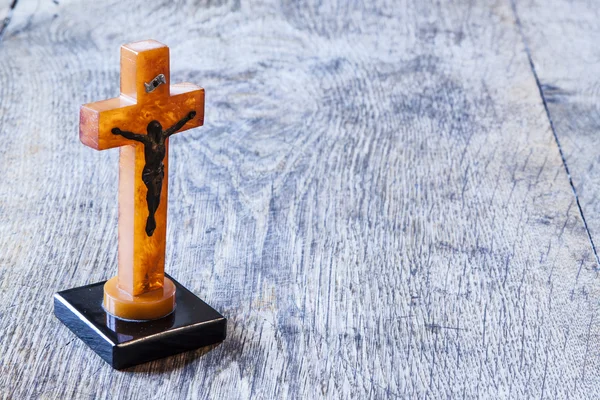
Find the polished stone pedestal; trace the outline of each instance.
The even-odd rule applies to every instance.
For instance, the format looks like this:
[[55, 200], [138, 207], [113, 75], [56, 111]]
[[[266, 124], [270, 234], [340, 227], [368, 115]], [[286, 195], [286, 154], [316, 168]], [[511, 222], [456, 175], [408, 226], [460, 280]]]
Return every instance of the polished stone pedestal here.
[[54, 300], [54, 312], [56, 317], [101, 357], [114, 368], [120, 369], [223, 341], [226, 336], [226, 319], [219, 313], [169, 276], [176, 285], [176, 308], [174, 312], [158, 320], [139, 322], [120, 320], [107, 313], [102, 306], [104, 281], [55, 293]]

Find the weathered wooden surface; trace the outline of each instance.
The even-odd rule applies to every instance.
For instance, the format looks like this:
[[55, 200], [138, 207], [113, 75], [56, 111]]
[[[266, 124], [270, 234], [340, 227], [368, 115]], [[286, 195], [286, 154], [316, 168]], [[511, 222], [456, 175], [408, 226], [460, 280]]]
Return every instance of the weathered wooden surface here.
[[12, 18], [12, 14], [15, 6], [17, 6], [15, 2], [11, 0], [0, 0], [0, 41], [3, 35], [7, 28]]
[[556, 0], [546, 1], [528, 0], [518, 2], [516, 8], [519, 15], [524, 36], [543, 92], [547, 107], [576, 191], [589, 231], [597, 249], [600, 244], [600, 46], [600, 10], [598, 2], [592, 0], [574, 1]]
[[[592, 398], [600, 395], [597, 264], [547, 117], [510, 0], [445, 3], [408, 0], [368, 4], [337, 2], [183, 2], [154, 5], [143, 2], [78, 3], [68, 1], [18, 4], [0, 47], [0, 250], [0, 389], [5, 398], [529, 398]], [[173, 80], [197, 82], [206, 88], [206, 126], [172, 139], [167, 271], [229, 317], [229, 338], [215, 349], [184, 354], [121, 372], [112, 370], [52, 316], [52, 294], [58, 290], [106, 279], [116, 273], [117, 153], [95, 152], [78, 143], [78, 105], [118, 94], [118, 45], [141, 38], [154, 38], [171, 46]]]

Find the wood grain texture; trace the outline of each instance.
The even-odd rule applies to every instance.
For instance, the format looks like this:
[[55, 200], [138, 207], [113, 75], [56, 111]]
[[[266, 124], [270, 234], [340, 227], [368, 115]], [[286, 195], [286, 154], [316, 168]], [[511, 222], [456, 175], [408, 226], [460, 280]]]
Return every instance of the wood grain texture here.
[[515, 8], [520, 20], [523, 33], [556, 134], [575, 189], [592, 238], [597, 248], [600, 243], [600, 133], [600, 49], [598, 45], [600, 41], [600, 10], [596, 1], [588, 0], [571, 2], [563, 0], [541, 1], [516, 1]]
[[[28, 11], [17, 9], [0, 46], [0, 250], [0, 390], [4, 398], [516, 398], [594, 398], [600, 394], [598, 279], [594, 255], [549, 123], [510, 1], [434, 2], [404, 0], [363, 2], [178, 1], [151, 5], [145, 2], [44, 2]], [[228, 317], [228, 340], [213, 349], [187, 353], [120, 372], [112, 370], [52, 316], [52, 294], [61, 289], [99, 281], [115, 274], [117, 255], [117, 151], [98, 153], [78, 143], [78, 105], [118, 94], [118, 45], [151, 37], [171, 46], [172, 80], [197, 82], [206, 89], [206, 126], [171, 140], [167, 272]]]
[[16, 0], [0, 0], [0, 41], [11, 20], [13, 11], [16, 6]]

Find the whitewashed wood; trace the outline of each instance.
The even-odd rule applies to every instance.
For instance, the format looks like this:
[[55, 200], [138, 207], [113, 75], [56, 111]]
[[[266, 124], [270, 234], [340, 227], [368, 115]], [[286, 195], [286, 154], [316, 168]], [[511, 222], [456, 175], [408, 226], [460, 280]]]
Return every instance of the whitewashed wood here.
[[[363, 5], [359, 2], [164, 2], [41, 3], [29, 10], [18, 5], [0, 48], [0, 166], [0, 345], [0, 390], [4, 398], [477, 398], [593, 398], [598, 396], [598, 282], [595, 259], [548, 121], [509, 0], [443, 3], [407, 0]], [[112, 370], [52, 316], [52, 294], [56, 291], [105, 279], [116, 273], [117, 151], [97, 153], [78, 143], [78, 105], [118, 94], [118, 45], [141, 38], [154, 38], [171, 45], [173, 81], [193, 80], [207, 88], [206, 126], [171, 140], [168, 272], [229, 317], [227, 341], [213, 349], [188, 353], [120, 372]]]
[[13, 11], [17, 3], [13, 0], [0, 0], [0, 41], [11, 20]]
[[517, 1], [516, 8], [519, 15], [523, 32], [555, 130], [592, 238], [596, 246], [600, 245], [600, 57], [600, 10], [597, 2], [592, 0], [568, 1], [562, 0], [540, 1]]

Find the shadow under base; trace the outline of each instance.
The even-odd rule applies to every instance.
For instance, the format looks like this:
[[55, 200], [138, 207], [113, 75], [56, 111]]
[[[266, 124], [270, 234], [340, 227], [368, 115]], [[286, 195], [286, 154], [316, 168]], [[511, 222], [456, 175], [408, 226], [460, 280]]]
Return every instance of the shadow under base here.
[[115, 369], [121, 369], [224, 341], [226, 334], [226, 318], [169, 276], [176, 286], [176, 308], [174, 312], [160, 319], [141, 322], [127, 321], [116, 318], [105, 311], [102, 306], [104, 281], [59, 292], [54, 295], [54, 312], [56, 317], [102, 358]]

